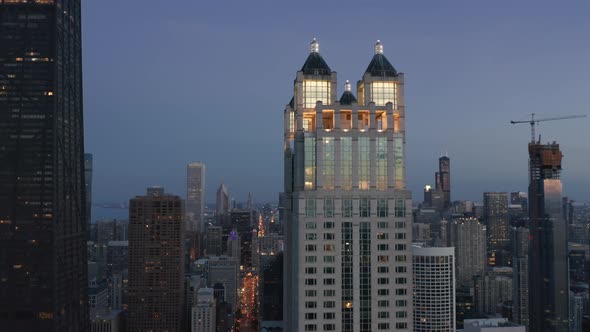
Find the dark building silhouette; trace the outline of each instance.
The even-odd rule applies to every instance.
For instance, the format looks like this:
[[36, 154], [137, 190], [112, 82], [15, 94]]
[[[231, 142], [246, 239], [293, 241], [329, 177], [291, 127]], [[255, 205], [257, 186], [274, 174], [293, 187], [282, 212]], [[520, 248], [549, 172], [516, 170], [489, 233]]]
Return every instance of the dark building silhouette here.
[[557, 332], [568, 331], [569, 321], [569, 305], [567, 229], [567, 225], [562, 213], [562, 184], [560, 179], [562, 155], [558, 144], [554, 143], [550, 144], [529, 143], [529, 165], [530, 169], [529, 200], [530, 233], [529, 272], [529, 331], [548, 332]]
[[439, 171], [435, 175], [436, 185], [435, 189], [440, 189], [443, 193], [444, 207], [448, 209], [451, 205], [451, 190], [450, 167], [450, 160], [447, 156], [443, 156], [439, 158]]
[[14, 1], [0, 0], [0, 295], [0, 331], [86, 331], [90, 328], [87, 303], [86, 224], [87, 220], [85, 196], [83, 126], [80, 0], [58, 0]]
[[86, 205], [87, 226], [88, 238], [90, 240], [90, 234], [92, 214], [91, 215], [92, 207], [92, 188], [93, 166], [93, 155], [89, 153], [84, 153], [84, 175], [85, 183]]
[[261, 321], [283, 321], [283, 307], [282, 303], [283, 295], [283, 255], [281, 252], [266, 269], [265, 267], [261, 273], [260, 290], [260, 313]]
[[128, 332], [151, 331], [181, 331], [181, 325], [183, 317], [184, 281], [184, 208], [182, 199], [177, 196], [165, 194], [163, 189], [157, 190], [150, 188], [147, 196], [138, 196], [130, 200], [129, 209], [129, 279], [128, 294], [129, 298], [128, 327]]

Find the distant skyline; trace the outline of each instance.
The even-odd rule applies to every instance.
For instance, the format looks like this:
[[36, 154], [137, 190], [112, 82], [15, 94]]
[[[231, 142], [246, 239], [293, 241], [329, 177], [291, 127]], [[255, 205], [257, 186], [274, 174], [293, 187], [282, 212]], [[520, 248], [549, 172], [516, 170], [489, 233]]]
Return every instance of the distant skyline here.
[[[329, 3], [304, 1], [290, 3], [225, 1], [208, 3], [184, 1], [173, 6], [168, 2], [127, 1], [84, 2], [83, 7], [83, 37], [85, 128], [86, 152], [94, 155], [93, 201], [98, 202], [122, 202], [144, 193], [147, 186], [162, 185], [170, 193], [186, 196], [186, 163], [202, 160], [207, 166], [206, 202], [215, 202], [215, 191], [223, 180], [238, 202], [247, 200], [248, 191], [253, 193], [256, 202], [277, 201], [283, 184], [282, 116], [295, 75], [307, 57], [309, 43], [315, 36], [320, 42], [320, 52], [330, 67], [338, 73], [339, 96], [347, 79], [355, 85], [371, 60], [375, 40], [383, 41], [385, 55], [406, 78], [407, 179], [414, 201], [421, 201], [424, 185], [433, 185], [440, 155], [446, 151], [451, 159], [452, 200], [483, 200], [483, 191], [526, 191], [528, 183], [527, 144], [530, 138], [529, 125], [510, 126], [509, 120], [526, 120], [533, 111], [540, 117], [590, 113], [588, 100], [590, 55], [587, 33], [590, 29], [590, 3], [576, 1], [562, 7], [561, 3], [542, 1], [476, 3], [468, 1], [407, 3], [370, 1], [359, 7], [358, 2]], [[590, 159], [590, 118], [543, 123], [537, 128], [543, 142], [557, 140], [564, 154], [563, 171], [564, 194], [578, 201], [590, 200], [588, 166]], [[371, 24], [356, 25], [359, 16], [375, 18]], [[326, 24], [325, 16], [335, 16], [341, 24]]]

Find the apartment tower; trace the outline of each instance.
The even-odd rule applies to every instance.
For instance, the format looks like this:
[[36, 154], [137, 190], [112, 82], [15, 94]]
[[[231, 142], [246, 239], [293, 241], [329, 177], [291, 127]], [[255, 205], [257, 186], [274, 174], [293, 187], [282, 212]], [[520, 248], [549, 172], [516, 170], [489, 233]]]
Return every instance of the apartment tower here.
[[180, 332], [183, 318], [184, 280], [184, 207], [183, 200], [177, 196], [165, 194], [163, 188], [149, 188], [147, 196], [138, 196], [130, 200], [129, 209], [129, 241], [128, 328], [128, 332], [149, 331], [157, 331]]
[[314, 40], [310, 46], [310, 52], [301, 70], [296, 73], [292, 100], [286, 107], [284, 115], [285, 189], [286, 218], [285, 289], [285, 318], [287, 331], [412, 331], [411, 194], [405, 187], [404, 75], [396, 71], [383, 53], [383, 44], [376, 42], [374, 55], [361, 80], [357, 82], [356, 98], [348, 81], [344, 85], [344, 93], [337, 99], [337, 77], [320, 54], [318, 41]]
[[90, 328], [87, 301], [87, 281], [86, 246], [87, 219], [85, 193], [82, 88], [81, 31], [81, 0], [44, 0], [28, 1], [0, 0], [0, 331], [86, 331]]
[[413, 254], [413, 283], [414, 287], [413, 291], [414, 307], [413, 311], [414, 331], [422, 331], [455, 332], [456, 322], [456, 306], [455, 299], [456, 295], [455, 282], [455, 256], [453, 247], [426, 247], [421, 244], [414, 244], [412, 248]]

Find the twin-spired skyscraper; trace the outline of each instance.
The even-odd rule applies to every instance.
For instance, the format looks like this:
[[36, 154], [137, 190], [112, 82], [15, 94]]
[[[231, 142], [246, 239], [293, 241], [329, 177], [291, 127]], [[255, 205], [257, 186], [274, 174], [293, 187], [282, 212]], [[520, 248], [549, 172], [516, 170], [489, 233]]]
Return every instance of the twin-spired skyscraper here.
[[284, 113], [285, 184], [287, 235], [287, 245], [285, 265], [285, 318], [287, 331], [412, 331], [411, 193], [405, 188], [404, 74], [396, 71], [383, 53], [383, 45], [378, 41], [375, 46], [375, 53], [361, 80], [357, 82], [355, 96], [348, 80], [344, 85], [344, 93], [337, 99], [337, 78], [320, 54], [318, 41], [311, 42], [310, 53], [301, 70], [296, 73], [292, 100], [287, 106]]

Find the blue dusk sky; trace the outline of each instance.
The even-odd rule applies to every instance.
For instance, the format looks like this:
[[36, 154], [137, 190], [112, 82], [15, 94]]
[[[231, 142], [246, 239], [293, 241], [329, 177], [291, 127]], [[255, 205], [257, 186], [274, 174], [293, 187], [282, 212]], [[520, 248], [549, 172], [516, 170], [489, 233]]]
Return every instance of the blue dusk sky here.
[[[275, 201], [283, 187], [283, 109], [292, 97], [294, 76], [304, 63], [313, 36], [320, 40], [320, 53], [338, 76], [339, 95], [346, 80], [359, 81], [372, 57], [375, 40], [383, 42], [386, 56], [398, 71], [405, 73], [407, 148], [407, 184], [417, 202], [422, 200], [423, 185], [433, 184], [438, 158], [444, 150], [451, 157], [452, 198], [481, 201], [483, 191], [527, 191], [529, 125], [512, 126], [509, 120], [526, 120], [533, 111], [540, 117], [590, 113], [590, 1], [270, 1], [102, 0], [83, 2], [83, 32], [85, 139], [86, 152], [94, 153], [94, 202], [123, 202], [143, 192], [148, 185], [162, 185], [170, 192], [185, 196], [186, 163], [203, 160], [207, 166], [207, 202], [213, 202], [216, 188], [224, 180], [238, 202], [245, 200], [250, 190], [258, 202]], [[538, 129], [543, 142], [558, 140], [564, 154], [563, 170], [564, 193], [579, 201], [590, 200], [590, 118], [541, 123]]]

